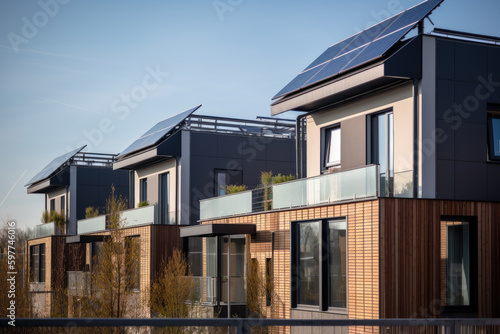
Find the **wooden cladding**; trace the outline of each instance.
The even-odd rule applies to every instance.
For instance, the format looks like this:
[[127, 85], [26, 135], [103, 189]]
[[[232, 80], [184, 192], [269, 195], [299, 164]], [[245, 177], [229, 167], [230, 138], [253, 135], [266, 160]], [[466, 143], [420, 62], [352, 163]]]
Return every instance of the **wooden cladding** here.
[[446, 255], [446, 225], [469, 218], [477, 222], [477, 252], [475, 256], [477, 263], [477, 271], [471, 274], [477, 275], [477, 311], [467, 316], [474, 317], [498, 317], [500, 313], [500, 288], [497, 284], [500, 280], [500, 253], [496, 247], [500, 239], [500, 203], [406, 199], [393, 199], [385, 198], [380, 200], [380, 219], [381, 309], [380, 314], [381, 318], [439, 317], [446, 316], [443, 312], [446, 301], [446, 268], [444, 262]]

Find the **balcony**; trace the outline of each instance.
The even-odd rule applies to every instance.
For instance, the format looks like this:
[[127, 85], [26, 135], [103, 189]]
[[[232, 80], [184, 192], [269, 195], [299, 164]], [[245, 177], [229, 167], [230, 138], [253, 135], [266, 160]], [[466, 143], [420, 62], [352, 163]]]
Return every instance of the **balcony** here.
[[[219, 302], [222, 304], [227, 304], [228, 282], [227, 277], [223, 277], [222, 279], [215, 277], [192, 277], [195, 294], [195, 301], [203, 305], [211, 306], [215, 305]], [[231, 279], [231, 304], [235, 305], [246, 305], [246, 298], [245, 277], [232, 277]], [[220, 288], [220, 298], [217, 292]]]
[[[155, 204], [151, 205], [127, 210], [120, 212], [123, 228], [135, 226], [153, 224], [162, 224], [158, 211], [158, 206]], [[104, 231], [109, 229], [109, 214], [77, 221], [77, 233], [80, 234], [94, 233]], [[168, 212], [166, 217], [164, 219], [166, 224], [176, 224], [176, 211], [172, 212]]]
[[49, 222], [49, 223], [40, 224], [35, 226], [35, 228], [34, 232], [35, 236], [33, 237], [37, 238], [46, 237], [54, 235], [61, 235], [63, 234], [57, 225], [53, 222]]
[[254, 190], [218, 197], [207, 199], [200, 201], [200, 219], [205, 220], [265, 211], [324, 204], [367, 198], [377, 197], [379, 193], [379, 170], [377, 165], [371, 165], [365, 167], [303, 179], [276, 184], [266, 188], [259, 188]]

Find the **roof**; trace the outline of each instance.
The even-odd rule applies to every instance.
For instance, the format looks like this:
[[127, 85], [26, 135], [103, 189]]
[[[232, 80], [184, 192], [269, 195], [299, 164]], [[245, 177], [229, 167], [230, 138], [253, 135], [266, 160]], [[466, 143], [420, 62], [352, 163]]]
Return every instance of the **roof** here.
[[423, 21], [444, 0], [427, 0], [385, 20], [365, 30], [331, 46], [317, 58], [272, 98], [275, 99], [283, 99], [301, 92], [358, 69], [368, 64], [372, 64], [390, 54], [400, 45], [401, 41], [409, 32]]

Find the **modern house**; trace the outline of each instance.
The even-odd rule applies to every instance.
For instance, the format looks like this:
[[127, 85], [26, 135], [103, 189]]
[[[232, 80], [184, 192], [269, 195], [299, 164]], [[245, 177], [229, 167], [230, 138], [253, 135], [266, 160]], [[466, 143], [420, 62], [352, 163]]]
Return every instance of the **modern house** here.
[[[179, 235], [179, 226], [199, 224], [199, 200], [224, 195], [230, 185], [244, 185], [250, 189], [254, 188], [259, 184], [262, 171], [271, 171], [285, 175], [295, 174], [295, 122], [281, 119], [263, 118], [252, 120], [196, 115], [199, 106], [162, 120], [120, 153], [113, 165], [114, 170], [125, 171], [129, 176], [129, 209], [120, 213], [125, 224], [119, 228], [127, 238], [137, 238], [140, 248], [140, 271], [136, 297], [147, 301], [150, 285], [160, 270], [161, 263], [166, 262], [174, 248], [183, 249], [188, 255], [191, 270], [201, 290], [199, 299], [202, 303], [210, 305], [212, 313], [214, 306], [220, 306], [222, 296], [214, 295], [207, 296], [202, 290], [208, 284], [214, 284], [212, 279], [203, 273], [201, 259], [202, 244], [200, 239], [183, 242]], [[87, 219], [78, 220], [77, 235], [67, 238], [67, 243], [86, 244], [85, 266], [92, 271], [92, 260], [105, 237], [111, 235], [113, 230], [109, 229], [107, 216], [103, 215]], [[69, 272], [75, 282], [87, 282], [88, 272]], [[141, 316], [150, 316], [149, 309], [140, 310]]]
[[34, 238], [28, 241], [27, 253], [29, 264], [30, 289], [35, 303], [34, 315], [46, 317], [51, 315], [55, 311], [52, 304], [53, 294], [56, 289], [66, 287], [66, 270], [78, 270], [74, 268], [75, 259], [83, 256], [82, 249], [77, 246], [66, 246], [66, 236], [77, 234], [77, 220], [85, 218], [85, 209], [91, 206], [104, 212], [105, 205], [113, 184], [117, 194], [127, 195], [128, 191], [128, 174], [123, 171], [114, 171], [112, 165], [117, 155], [107, 154], [82, 152], [85, 146], [55, 158], [26, 184], [28, 194], [43, 194], [45, 199], [43, 223], [35, 226], [35, 233]]
[[[272, 282], [261, 303], [261, 316], [298, 319], [359, 319], [449, 317], [500, 317], [500, 254], [495, 246], [500, 239], [500, 38], [440, 29], [425, 34], [423, 20], [442, 4], [442, 0], [428, 0], [413, 7], [330, 47], [301, 72], [274, 97], [270, 113], [275, 116], [290, 110], [305, 112], [297, 120], [297, 148], [307, 132], [307, 155], [297, 152], [300, 180], [271, 185], [272, 200], [263, 212], [248, 213], [245, 207], [251, 206], [251, 196], [239, 198], [238, 208], [227, 214], [212, 213], [211, 206], [234, 207], [234, 195], [201, 201], [201, 225], [181, 228], [181, 237], [204, 237], [203, 263], [207, 272], [217, 270], [211, 258], [224, 261], [224, 246], [217, 249], [210, 246], [212, 236], [227, 238], [236, 234], [244, 257], [259, 265], [263, 280]], [[239, 285], [227, 290], [232, 294], [243, 293]], [[312, 328], [292, 328], [294, 332], [311, 332]], [[356, 328], [363, 333], [379, 328]]]

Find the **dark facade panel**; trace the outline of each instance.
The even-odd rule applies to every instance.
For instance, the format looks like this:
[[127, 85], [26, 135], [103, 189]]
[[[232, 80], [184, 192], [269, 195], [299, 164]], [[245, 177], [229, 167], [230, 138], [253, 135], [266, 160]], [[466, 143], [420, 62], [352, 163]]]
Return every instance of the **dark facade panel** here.
[[487, 165], [488, 181], [488, 200], [491, 201], [500, 201], [500, 164], [495, 164], [491, 163]]
[[366, 116], [364, 115], [345, 120], [341, 124], [341, 163], [342, 169], [348, 169], [365, 166], [366, 164]]
[[464, 122], [455, 130], [455, 159], [458, 161], [486, 162], [487, 156], [487, 137], [486, 124], [480, 124]]
[[437, 186], [438, 192], [435, 196], [439, 199], [455, 199], [455, 165], [453, 161], [447, 160], [437, 160], [437, 168], [439, 172], [437, 176]]
[[190, 132], [191, 147], [190, 149], [192, 155], [199, 155], [217, 157], [217, 135], [213, 134], [205, 133]]
[[468, 200], [487, 200], [488, 179], [487, 176], [487, 164], [478, 162], [467, 162], [455, 161], [455, 199]]
[[266, 160], [271, 161], [293, 161], [295, 157], [289, 156], [291, 151], [289, 147], [295, 145], [295, 142], [291, 140], [287, 140], [276, 138], [267, 138], [267, 142], [263, 145], [265, 145]]
[[478, 82], [478, 77], [481, 76], [486, 77], [487, 73], [487, 66], [488, 62], [487, 55], [488, 51], [487, 47], [471, 43], [461, 42], [455, 42], [455, 80], [459, 81]]
[[437, 123], [438, 127], [438, 131], [442, 131], [442, 135], [438, 138], [442, 138], [437, 145], [437, 159], [454, 160], [455, 158], [455, 132], [454, 128], [456, 123], [439, 120]]
[[447, 40], [437, 39], [436, 42], [436, 74], [438, 79], [442, 79], [455, 80], [455, 43]]
[[455, 81], [455, 102], [456, 106], [454, 106], [455, 116], [462, 121], [469, 122], [486, 124], [486, 111], [487, 99], [480, 97], [487, 91], [479, 90], [478, 91], [479, 83], [463, 82]]
[[219, 157], [241, 158], [241, 145], [246, 139], [238, 136], [223, 135], [219, 135], [217, 139], [217, 152]]
[[444, 120], [450, 119], [454, 116], [455, 112], [454, 113], [455, 95], [455, 90], [454, 81], [442, 79], [437, 79], [437, 100], [436, 107], [437, 119], [439, 120], [446, 119]]

